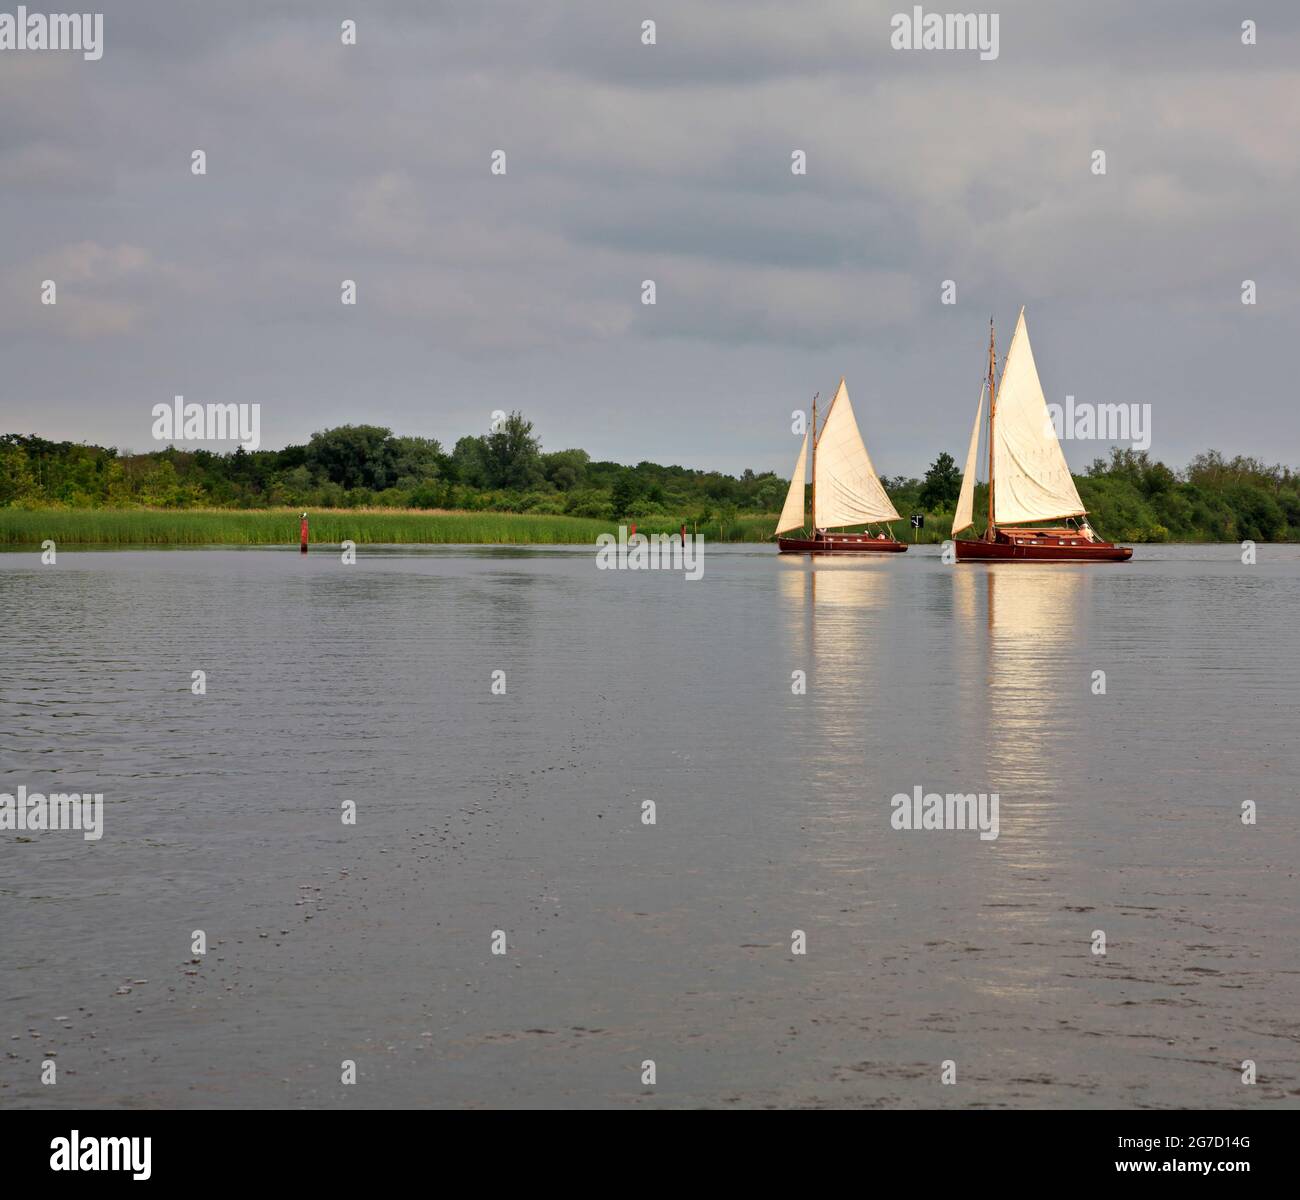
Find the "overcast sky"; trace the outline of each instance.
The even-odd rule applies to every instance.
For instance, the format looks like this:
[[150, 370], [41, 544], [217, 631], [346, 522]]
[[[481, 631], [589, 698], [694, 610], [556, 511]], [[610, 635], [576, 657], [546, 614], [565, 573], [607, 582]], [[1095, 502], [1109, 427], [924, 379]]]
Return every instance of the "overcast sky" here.
[[[890, 49], [892, 0], [561, 0], [355, 3], [102, 0], [105, 51], [98, 62], [71, 53], [0, 51], [0, 430], [151, 450], [152, 405], [172, 400], [261, 403], [263, 447], [280, 447], [331, 425], [365, 420], [445, 442], [486, 430], [493, 409], [523, 409], [550, 450], [579, 445], [597, 458], [788, 472], [796, 449], [789, 413], [844, 376], [880, 472], [917, 474], [943, 449], [961, 460], [978, 396], [990, 314], [1004, 344], [1023, 303], [1048, 401], [1150, 403], [1153, 453], [1176, 466], [1207, 446], [1300, 466], [1295, 352], [1300, 341], [1300, 7], [1293, 0], [999, 1], [999, 55]], [[1104, 443], [1065, 443], [1076, 470], [1106, 449]], [[341, 45], [340, 21], [357, 19], [358, 45]], [[340, 304], [341, 280], [357, 281], [358, 306]], [[1258, 22], [1258, 46], [1241, 45], [1244, 18]], [[58, 282], [58, 305], [39, 302], [45, 278]], [[657, 45], [642, 45], [641, 20], [657, 21]], [[657, 305], [641, 304], [641, 280], [656, 280]], [[1242, 280], [1257, 281], [1258, 304], [1241, 304]], [[191, 174], [192, 150], [207, 152], [207, 175]], [[806, 151], [807, 175], [791, 174], [791, 151]], [[506, 151], [507, 174], [491, 174], [492, 151]], [[940, 303], [945, 279], [956, 281], [957, 304]], [[1107, 152], [1107, 174], [1092, 174], [1095, 149]]]

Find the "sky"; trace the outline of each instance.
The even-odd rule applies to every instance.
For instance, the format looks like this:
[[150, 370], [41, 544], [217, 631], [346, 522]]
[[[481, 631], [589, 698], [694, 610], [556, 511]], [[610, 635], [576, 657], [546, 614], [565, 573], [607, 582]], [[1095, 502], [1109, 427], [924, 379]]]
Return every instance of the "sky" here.
[[[941, 450], [962, 461], [985, 367], [989, 317], [995, 318], [1001, 356], [1022, 304], [1048, 402], [1150, 404], [1151, 454], [1177, 467], [1209, 447], [1300, 467], [1295, 375], [1300, 321], [1300, 7], [1291, 0], [998, 1], [998, 55], [891, 47], [896, 0], [563, 0], [424, 2], [103, 0], [103, 57], [92, 62], [73, 51], [0, 50], [0, 431], [150, 450], [155, 403], [260, 403], [262, 447], [299, 443], [333, 424], [367, 422], [444, 442], [487, 431], [494, 410], [525, 412], [548, 451], [581, 446], [595, 458], [789, 474], [798, 446], [790, 416], [845, 377], [870, 452], [880, 473], [919, 475]], [[1063, 444], [1076, 471], [1108, 450], [1096, 440]], [[356, 281], [357, 305], [341, 304], [342, 280]], [[1244, 19], [1257, 22], [1257, 45], [1242, 45]], [[43, 280], [57, 282], [57, 304], [42, 304]], [[356, 45], [343, 45], [343, 20], [356, 20]], [[1255, 281], [1256, 304], [1242, 304], [1242, 281]], [[642, 304], [643, 280], [655, 281], [655, 305]], [[655, 21], [655, 45], [643, 44], [643, 20]]]

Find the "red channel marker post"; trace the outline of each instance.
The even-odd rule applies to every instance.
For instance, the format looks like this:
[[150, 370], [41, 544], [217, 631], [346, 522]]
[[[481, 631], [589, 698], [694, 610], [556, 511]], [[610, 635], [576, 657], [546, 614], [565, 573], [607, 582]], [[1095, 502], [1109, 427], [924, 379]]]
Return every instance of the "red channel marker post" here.
[[300, 553], [305, 555], [308, 551], [309, 530], [307, 513], [302, 514], [300, 525]]

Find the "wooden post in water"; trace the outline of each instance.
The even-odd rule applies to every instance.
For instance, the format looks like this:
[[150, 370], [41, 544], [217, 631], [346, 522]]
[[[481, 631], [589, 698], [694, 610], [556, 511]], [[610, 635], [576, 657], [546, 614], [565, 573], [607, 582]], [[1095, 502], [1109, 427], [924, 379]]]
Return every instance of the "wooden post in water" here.
[[308, 518], [305, 512], [301, 515], [300, 530], [300, 553], [305, 555], [308, 551], [309, 531]]

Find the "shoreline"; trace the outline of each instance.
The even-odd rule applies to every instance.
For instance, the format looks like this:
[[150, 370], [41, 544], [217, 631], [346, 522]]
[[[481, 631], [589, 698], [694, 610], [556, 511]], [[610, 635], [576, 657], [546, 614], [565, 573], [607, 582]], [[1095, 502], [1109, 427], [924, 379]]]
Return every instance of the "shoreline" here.
[[[601, 534], [617, 535], [619, 527], [635, 525], [639, 533], [676, 535], [682, 526], [713, 544], [774, 544], [775, 514], [741, 514], [724, 521], [695, 522], [676, 516], [633, 516], [616, 520], [548, 514], [458, 510], [369, 508], [309, 510], [310, 545], [336, 546], [348, 539], [364, 545], [419, 546], [561, 546], [594, 545]], [[298, 547], [300, 509], [286, 507], [270, 509], [184, 509], [0, 508], [0, 550], [39, 547], [48, 538], [60, 547], [152, 548], [187, 547]], [[914, 543], [907, 521], [893, 522], [895, 535], [910, 545], [939, 545], [949, 537], [947, 517], [932, 517]], [[1241, 545], [1234, 540], [1177, 538], [1147, 541], [1116, 536], [1115, 541], [1130, 545]], [[1279, 541], [1259, 545], [1288, 545], [1300, 543]]]

